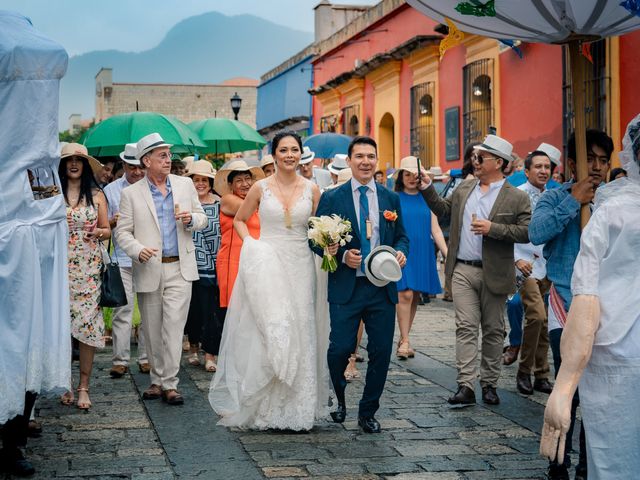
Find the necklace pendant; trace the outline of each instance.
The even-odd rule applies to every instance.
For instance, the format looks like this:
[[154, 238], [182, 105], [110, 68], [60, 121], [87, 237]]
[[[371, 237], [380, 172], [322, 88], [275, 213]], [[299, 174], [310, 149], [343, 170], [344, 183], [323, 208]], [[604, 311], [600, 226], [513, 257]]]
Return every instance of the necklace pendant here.
[[290, 229], [291, 227], [292, 229], [292, 222], [290, 212], [288, 208], [285, 208], [284, 211], [284, 219], [285, 227]]

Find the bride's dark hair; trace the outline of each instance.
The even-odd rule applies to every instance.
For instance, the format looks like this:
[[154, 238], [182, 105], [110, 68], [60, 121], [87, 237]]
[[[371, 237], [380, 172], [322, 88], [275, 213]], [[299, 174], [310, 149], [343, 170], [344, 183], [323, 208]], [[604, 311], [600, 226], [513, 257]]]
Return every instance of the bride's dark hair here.
[[282, 139], [287, 137], [291, 137], [295, 139], [299, 146], [302, 152], [303, 148], [301, 137], [294, 131], [290, 130], [285, 130], [277, 133], [272, 140], [271, 145], [271, 155], [275, 155], [279, 143]]

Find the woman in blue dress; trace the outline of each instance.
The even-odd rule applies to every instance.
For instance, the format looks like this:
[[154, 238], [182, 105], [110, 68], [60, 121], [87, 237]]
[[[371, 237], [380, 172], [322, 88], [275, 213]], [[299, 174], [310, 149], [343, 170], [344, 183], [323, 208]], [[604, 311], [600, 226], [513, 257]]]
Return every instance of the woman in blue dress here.
[[410, 156], [402, 159], [399, 170], [395, 172], [395, 185], [394, 190], [399, 194], [406, 232], [409, 237], [411, 249], [401, 280], [397, 284], [399, 299], [397, 307], [397, 316], [400, 333], [396, 356], [401, 359], [412, 358], [416, 354], [409, 343], [409, 333], [416, 314], [417, 308], [421, 293], [426, 295], [442, 293], [441, 286], [437, 270], [434, 243], [446, 258], [447, 252], [447, 246], [436, 216], [432, 213], [423, 198], [419, 193], [418, 182], [418, 170], [417, 166], [419, 161], [416, 157]]

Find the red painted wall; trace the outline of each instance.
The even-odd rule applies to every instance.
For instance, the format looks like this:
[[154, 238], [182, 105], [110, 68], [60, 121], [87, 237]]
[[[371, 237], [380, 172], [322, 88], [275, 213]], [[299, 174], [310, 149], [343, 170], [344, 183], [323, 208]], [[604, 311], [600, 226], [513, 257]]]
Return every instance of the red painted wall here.
[[[464, 150], [463, 139], [463, 126], [462, 122], [463, 106], [463, 84], [462, 69], [466, 63], [466, 49], [463, 45], [447, 50], [441, 62], [438, 73], [439, 95], [439, 123], [440, 127], [437, 133], [440, 137], [440, 148], [435, 160], [440, 164], [443, 171], [447, 171], [453, 168], [461, 168], [462, 164], [462, 154]], [[446, 143], [444, 113], [447, 108], [458, 106], [460, 110], [460, 118], [459, 131], [460, 155], [458, 160], [450, 161], [446, 161]]]
[[621, 137], [625, 133], [627, 125], [634, 117], [640, 113], [640, 96], [638, 93], [638, 88], [640, 76], [640, 62], [638, 56], [638, 52], [640, 52], [640, 30], [620, 37], [620, 109], [620, 127]]
[[556, 45], [534, 44], [525, 44], [521, 46], [523, 53], [522, 60], [513, 51], [505, 51], [500, 56], [499, 66], [500, 70], [501, 122], [501, 130], [497, 133], [513, 144], [515, 152], [523, 157], [543, 142], [549, 143], [562, 150], [563, 141], [562, 122], [562, 106], [563, 102], [562, 81], [562, 48]]
[[406, 60], [402, 61], [399, 81], [400, 85], [400, 89], [399, 122], [397, 120], [396, 125], [399, 123], [400, 128], [399, 135], [400, 146], [399, 147], [400, 158], [395, 160], [398, 164], [400, 159], [411, 154], [410, 130], [411, 124], [411, 108], [410, 99], [411, 95], [410, 91], [413, 83], [413, 72]]
[[351, 43], [346, 42], [314, 61], [314, 79], [314, 86], [323, 85], [329, 80], [343, 73], [353, 70], [356, 59], [367, 61], [377, 54], [386, 52], [396, 47], [418, 35], [436, 35], [433, 29], [438, 23], [405, 4], [370, 27], [364, 32], [371, 32], [353, 39]]

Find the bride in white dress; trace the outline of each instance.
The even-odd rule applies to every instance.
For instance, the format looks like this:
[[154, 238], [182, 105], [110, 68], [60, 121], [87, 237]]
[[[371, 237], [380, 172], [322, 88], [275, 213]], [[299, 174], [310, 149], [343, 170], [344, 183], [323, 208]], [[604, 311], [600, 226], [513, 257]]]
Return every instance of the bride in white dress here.
[[[282, 132], [272, 140], [272, 152], [276, 165], [276, 174], [254, 184], [235, 217], [234, 226], [244, 242], [241, 253], [239, 271], [226, 316], [217, 370], [210, 387], [209, 400], [214, 410], [222, 417], [218, 424], [250, 429], [269, 429], [311, 430], [316, 420], [328, 415], [329, 380], [326, 358], [329, 325], [326, 314], [316, 313], [316, 308], [326, 312], [326, 308], [316, 302], [316, 279], [314, 258], [307, 241], [308, 218], [315, 213], [320, 194], [318, 187], [295, 173], [302, 150], [301, 139], [294, 132]], [[251, 238], [245, 222], [258, 207], [260, 218], [261, 230], [259, 241]]]

